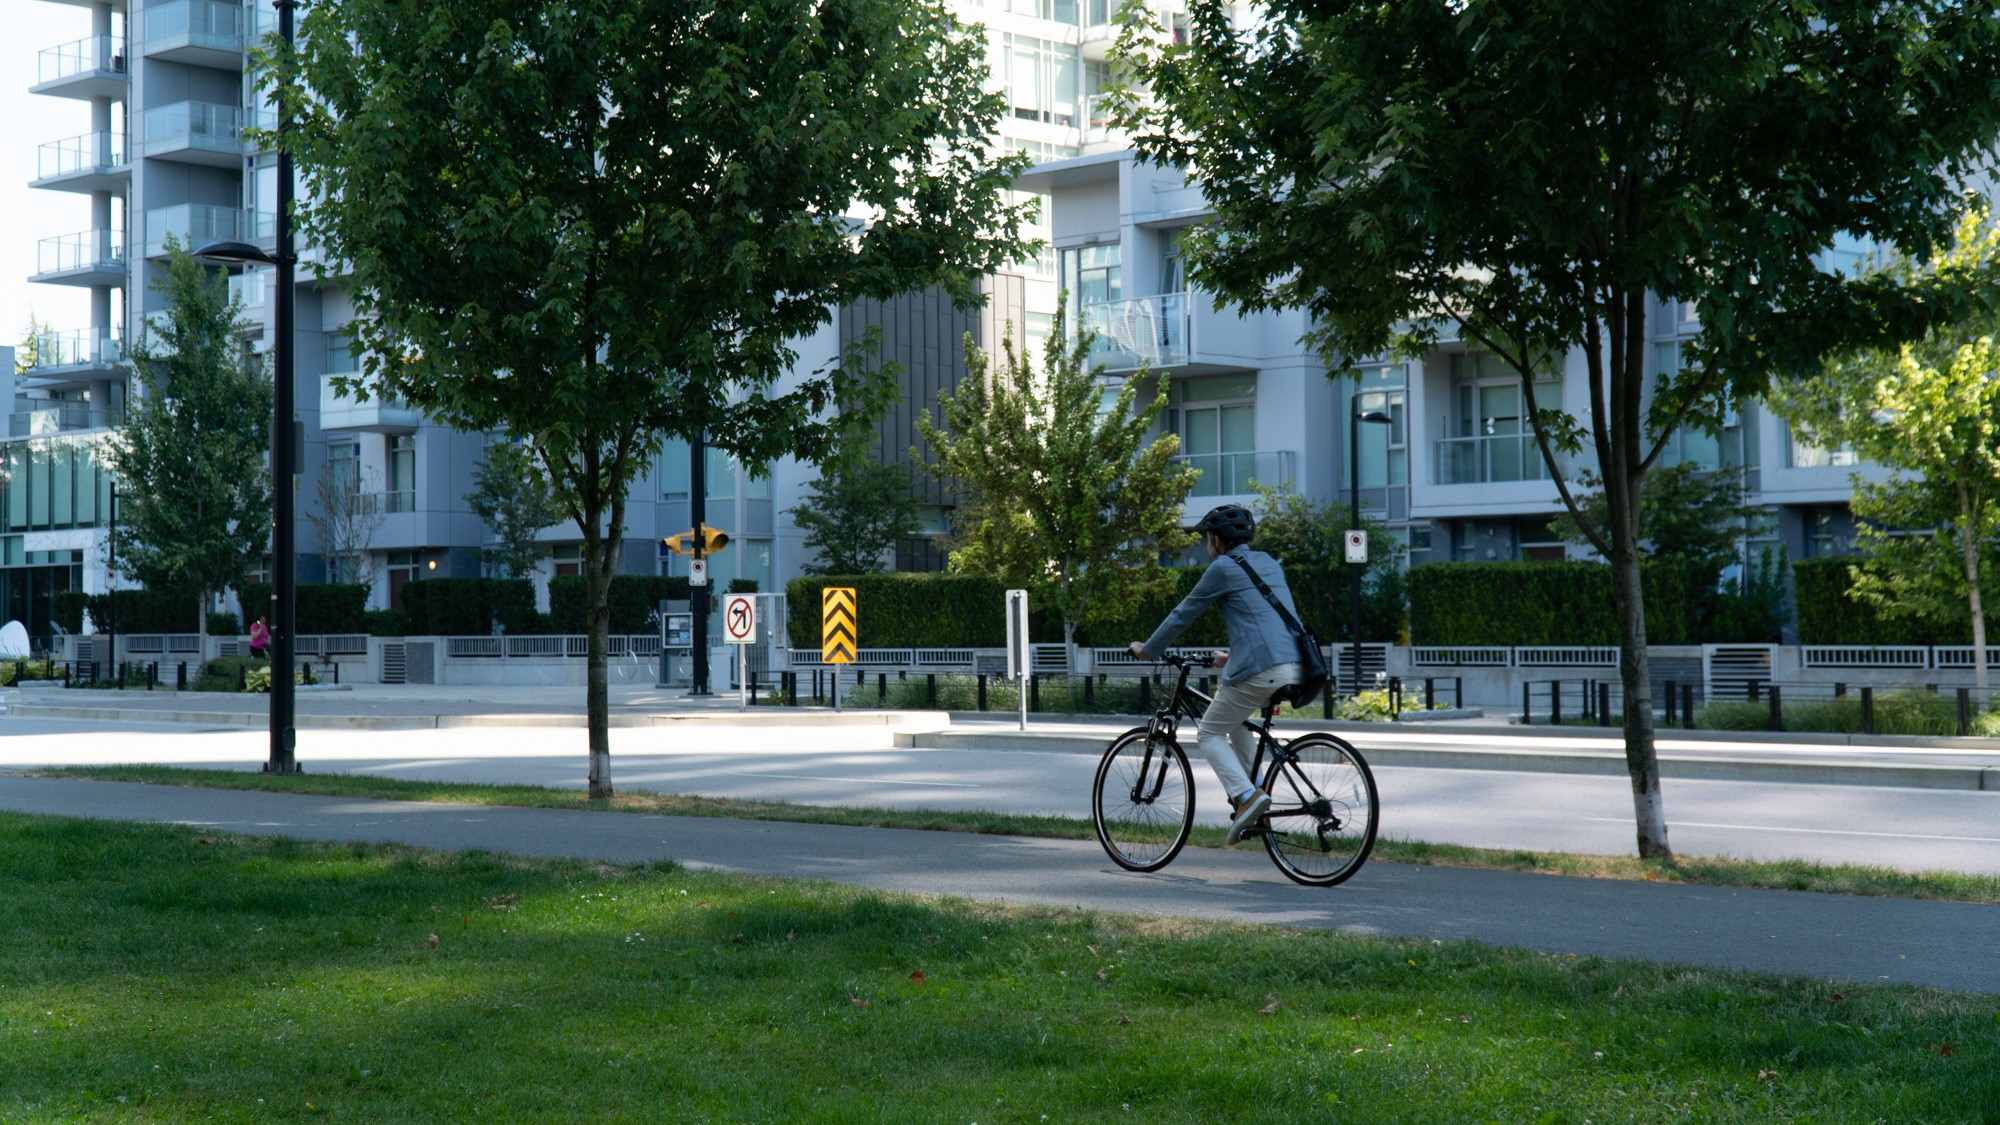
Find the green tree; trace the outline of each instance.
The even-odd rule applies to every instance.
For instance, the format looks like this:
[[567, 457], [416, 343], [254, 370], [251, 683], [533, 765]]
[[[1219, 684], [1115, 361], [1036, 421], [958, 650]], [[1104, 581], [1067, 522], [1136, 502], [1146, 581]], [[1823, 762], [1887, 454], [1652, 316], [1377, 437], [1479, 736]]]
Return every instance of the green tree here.
[[1044, 591], [1063, 622], [1065, 644], [1073, 647], [1077, 626], [1126, 617], [1145, 596], [1167, 589], [1172, 578], [1159, 559], [1192, 541], [1182, 529], [1183, 504], [1200, 473], [1176, 460], [1178, 437], [1150, 433], [1169, 400], [1164, 379], [1146, 406], [1138, 405], [1144, 374], [1127, 379], [1113, 395], [1088, 365], [1092, 333], [1067, 338], [1065, 315], [1059, 311], [1044, 349], [1041, 371], [1006, 338], [998, 367], [967, 338], [967, 377], [940, 403], [941, 427], [920, 416], [918, 430], [937, 455], [932, 471], [962, 488], [967, 496], [960, 546], [951, 554], [952, 569]]
[[492, 530], [499, 543], [485, 549], [485, 556], [506, 578], [530, 576], [544, 552], [536, 537], [541, 530], [562, 521], [565, 514], [533, 452], [517, 442], [502, 439], [490, 442], [476, 472], [474, 489], [467, 497], [468, 505]]
[[[1689, 462], [1652, 470], [1640, 500], [1636, 548], [1643, 557], [1679, 560], [1712, 585], [1721, 570], [1741, 557], [1740, 542], [1757, 534], [1769, 521], [1762, 510], [1746, 504], [1747, 484], [1741, 469], [1706, 470]], [[1591, 530], [1608, 526], [1609, 504], [1600, 477], [1584, 471], [1576, 481], [1585, 489], [1576, 496], [1582, 519], [1565, 510], [1553, 518], [1550, 525], [1557, 535], [1576, 546], [1593, 546]]]
[[[1216, 213], [1182, 240], [1193, 281], [1242, 309], [1303, 308], [1312, 318], [1307, 338], [1339, 373], [1381, 353], [1424, 354], [1450, 330], [1517, 373], [1535, 440], [1559, 495], [1612, 568], [1622, 647], [1625, 739], [1640, 855], [1670, 856], [1657, 761], [1639, 567], [1641, 494], [1677, 426], [1717, 429], [1728, 399], [1753, 397], [1774, 373], [1811, 370], [1828, 350], [1920, 333], [1921, 325], [1992, 300], [1991, 285], [1923, 284], [1919, 293], [1880, 278], [1836, 278], [1815, 260], [1844, 233], [1923, 250], [1949, 232], [1956, 192], [2000, 135], [2000, 26], [1989, 3], [1944, 6], [1927, 0], [1828, 0], [1808, 6], [1717, 0], [1652, 5], [1639, 35], [1624, 9], [1587, 0], [1515, 0], [1446, 4], [1431, 0], [1277, 0], [1250, 30], [1233, 29], [1223, 0], [1192, 0], [1184, 44], [1144, 13], [1121, 34], [1119, 56], [1135, 79], [1115, 113], [1145, 160], [1185, 167]], [[1653, 298], [1695, 302], [1702, 325], [1685, 367], [1648, 374]], [[1537, 393], [1533, 373], [1565, 362], [1580, 355], [1587, 414], [1580, 420]], [[1604, 526], [1589, 524], [1565, 478], [1566, 460], [1588, 448], [1608, 495]]]
[[[1854, 477], [1857, 542], [1867, 560], [1853, 569], [1852, 596], [1872, 604], [1888, 617], [1913, 617], [1970, 626], [1978, 688], [1988, 688], [1986, 618], [1980, 587], [2000, 521], [2000, 345], [2000, 315], [1986, 313], [1943, 325], [1894, 346], [1863, 349], [1830, 357], [1818, 378], [1791, 383], [1778, 396], [1778, 407], [1808, 440], [1829, 446], [1844, 445], [1893, 470], [1889, 481], [1878, 483]], [[1924, 261], [1900, 255], [1884, 265], [1884, 272], [1909, 282], [1946, 272], [1976, 272], [2000, 264], [2000, 229], [1983, 206], [1962, 218], [1952, 245]]]
[[[1345, 634], [1320, 638], [1326, 641], [1384, 639], [1395, 641], [1401, 633], [1405, 611], [1405, 549], [1377, 522], [1364, 516], [1361, 523], [1368, 540], [1368, 563], [1358, 565], [1345, 562], [1345, 534], [1350, 525], [1350, 509], [1343, 502], [1316, 503], [1290, 488], [1275, 488], [1253, 482], [1260, 508], [1254, 546], [1279, 560], [1296, 597], [1333, 597], [1338, 604], [1331, 619], [1348, 623]], [[1363, 597], [1362, 622], [1353, 622], [1347, 601], [1356, 569], [1362, 571]]]
[[882, 559], [898, 542], [916, 535], [919, 528], [912, 478], [907, 464], [877, 460], [864, 433], [857, 431], [844, 437], [833, 456], [822, 466], [819, 478], [807, 486], [806, 502], [790, 510], [796, 524], [805, 531], [805, 546], [817, 556], [805, 573], [829, 575], [874, 573], [882, 569]]
[[49, 326], [38, 321], [31, 311], [14, 356], [14, 374], [19, 375], [27, 373], [37, 365]]
[[611, 796], [606, 673], [609, 586], [620, 551], [628, 491], [668, 436], [697, 436], [749, 463], [825, 455], [839, 422], [827, 411], [872, 377], [863, 366], [838, 360], [777, 385], [797, 363], [795, 342], [812, 337], [843, 303], [938, 286], [970, 306], [978, 279], [1020, 255], [1026, 206], [1006, 203], [1004, 192], [1026, 160], [991, 150], [1003, 100], [987, 91], [984, 38], [957, 26], [937, 0], [332, 0], [306, 5], [295, 50], [276, 48], [268, 60], [305, 184], [302, 231], [352, 283], [364, 371], [337, 384], [398, 397], [453, 427], [513, 433], [533, 450], [565, 515], [580, 526], [590, 634], [587, 695], [590, 794]]
[[[230, 299], [224, 275], [200, 264], [170, 235], [167, 276], [157, 287], [167, 296], [167, 307], [129, 351], [140, 390], [128, 403], [123, 422], [104, 445], [106, 462], [119, 483], [118, 516], [112, 543], [118, 573], [155, 589], [175, 591], [200, 602], [195, 620], [205, 642], [210, 595], [239, 583], [269, 549], [271, 504], [268, 454], [273, 390], [268, 374], [239, 338], [240, 303]], [[247, 617], [256, 617], [260, 607], [244, 606]]]

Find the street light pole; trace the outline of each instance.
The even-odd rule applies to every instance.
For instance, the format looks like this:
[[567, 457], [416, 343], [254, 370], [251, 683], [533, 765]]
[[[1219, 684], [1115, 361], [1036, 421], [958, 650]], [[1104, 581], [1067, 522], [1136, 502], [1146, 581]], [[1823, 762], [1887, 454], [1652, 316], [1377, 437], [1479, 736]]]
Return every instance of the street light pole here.
[[[1384, 410], [1363, 411], [1361, 404], [1362, 395], [1358, 392], [1351, 398], [1349, 443], [1350, 459], [1350, 531], [1360, 531], [1362, 527], [1359, 505], [1359, 468], [1358, 427], [1361, 422], [1376, 424], [1391, 424], [1392, 416]], [[1353, 691], [1357, 696], [1361, 690], [1361, 632], [1361, 579], [1367, 563], [1353, 566], [1350, 585], [1350, 672]]]
[[[269, 747], [265, 773], [300, 773], [295, 754], [295, 696], [292, 667], [295, 652], [296, 598], [296, 523], [294, 466], [298, 458], [294, 428], [295, 400], [294, 291], [296, 256], [292, 241], [293, 164], [286, 141], [290, 115], [284, 98], [280, 95], [277, 127], [275, 253], [266, 252], [255, 242], [255, 215], [250, 216], [251, 239], [210, 242], [194, 250], [196, 257], [232, 266], [274, 265], [278, 290], [275, 323], [274, 395], [270, 439], [273, 500], [271, 624], [271, 698], [269, 714]], [[299, 0], [273, 0], [280, 36], [288, 48], [294, 43], [294, 14]]]

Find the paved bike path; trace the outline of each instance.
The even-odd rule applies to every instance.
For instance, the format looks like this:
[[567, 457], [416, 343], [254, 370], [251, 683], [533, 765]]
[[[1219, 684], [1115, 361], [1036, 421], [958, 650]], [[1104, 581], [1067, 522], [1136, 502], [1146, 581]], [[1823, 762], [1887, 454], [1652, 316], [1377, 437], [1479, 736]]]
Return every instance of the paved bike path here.
[[1136, 875], [1116, 870], [1094, 842], [696, 818], [462, 806], [0, 776], [0, 810], [50, 815], [196, 825], [234, 832], [327, 841], [391, 842], [447, 850], [467, 849], [626, 863], [663, 860], [741, 873], [822, 879], [896, 892], [1428, 939], [1463, 939], [1539, 950], [1868, 982], [1888, 981], [2000, 994], [2000, 906], [1583, 879], [1372, 862], [1342, 888], [1316, 889], [1292, 885], [1251, 845], [1232, 850], [1189, 848], [1162, 874]]

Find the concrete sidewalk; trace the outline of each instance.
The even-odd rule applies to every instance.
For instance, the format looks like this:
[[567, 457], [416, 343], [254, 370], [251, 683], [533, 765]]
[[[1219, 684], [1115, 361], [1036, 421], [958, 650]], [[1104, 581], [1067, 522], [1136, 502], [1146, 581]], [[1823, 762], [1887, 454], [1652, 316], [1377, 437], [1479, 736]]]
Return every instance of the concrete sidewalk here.
[[634, 862], [661, 860], [752, 874], [822, 879], [899, 892], [1425, 939], [1463, 939], [1539, 950], [1865, 982], [1896, 982], [2000, 994], [2000, 965], [1991, 954], [2000, 908], [1980, 905], [1655, 884], [1372, 863], [1343, 887], [1326, 890], [1297, 887], [1280, 877], [1259, 848], [1189, 849], [1165, 872], [1147, 877], [1117, 871], [1094, 843], [782, 823], [419, 804], [0, 776], [0, 808], [25, 813], [194, 825], [228, 831], [326, 841], [397, 842], [421, 847]]

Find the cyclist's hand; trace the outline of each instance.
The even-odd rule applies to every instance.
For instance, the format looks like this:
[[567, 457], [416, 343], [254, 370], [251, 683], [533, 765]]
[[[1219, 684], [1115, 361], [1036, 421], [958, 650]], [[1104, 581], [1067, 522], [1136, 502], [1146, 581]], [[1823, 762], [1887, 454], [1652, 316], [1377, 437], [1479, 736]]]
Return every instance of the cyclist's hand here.
[[1146, 657], [1144, 642], [1134, 641], [1128, 643], [1128, 651], [1136, 658], [1145, 659]]
[[1211, 667], [1220, 668], [1226, 665], [1229, 658], [1229, 654], [1226, 650], [1216, 652], [1211, 655], [1209, 663]]

